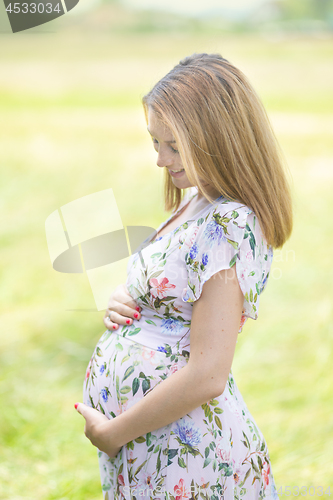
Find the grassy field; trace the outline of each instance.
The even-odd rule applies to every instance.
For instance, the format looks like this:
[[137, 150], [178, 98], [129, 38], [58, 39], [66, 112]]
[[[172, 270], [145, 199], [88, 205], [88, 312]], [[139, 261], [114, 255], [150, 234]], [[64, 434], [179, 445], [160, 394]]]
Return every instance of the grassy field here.
[[82, 400], [82, 386], [85, 370], [96, 342], [105, 330], [102, 312], [71, 312], [66, 309], [96, 308], [86, 275], [60, 274], [52, 269], [47, 247], [44, 227], [47, 216], [62, 205], [88, 194], [112, 187], [125, 225], [141, 224], [156, 227], [166, 218], [162, 201], [162, 174], [155, 164], [155, 153], [148, 135], [139, 98], [183, 57], [194, 52], [219, 52], [245, 72], [264, 101], [290, 169], [295, 209], [294, 234], [282, 250], [276, 251], [270, 281], [261, 299], [260, 317], [256, 322], [249, 320], [239, 338], [233, 365], [234, 376], [246, 402], [267, 441], [277, 488], [315, 486], [318, 496], [330, 486], [333, 494], [332, 348], [333, 344], [331, 254], [333, 227], [332, 211], [333, 159], [332, 40], [297, 38], [276, 42], [254, 35], [222, 36], [165, 34], [115, 36], [89, 33], [83, 36], [66, 34], [3, 36], [1, 40], [0, 105], [2, 126], [0, 136], [1, 270], [0, 489], [0, 500], [96, 500], [102, 498], [96, 452], [83, 433], [84, 419], [74, 411], [73, 403]]

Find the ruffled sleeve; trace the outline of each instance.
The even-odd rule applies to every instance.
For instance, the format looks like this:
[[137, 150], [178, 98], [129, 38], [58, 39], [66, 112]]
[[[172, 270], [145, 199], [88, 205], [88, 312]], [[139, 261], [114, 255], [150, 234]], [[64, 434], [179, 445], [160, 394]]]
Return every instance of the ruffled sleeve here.
[[268, 246], [262, 232], [254, 212], [249, 207], [230, 200], [223, 200], [212, 208], [206, 216], [197, 220], [189, 229], [182, 244], [187, 274], [187, 286], [183, 291], [182, 298], [183, 302], [194, 302], [200, 298], [204, 283], [216, 273], [236, 265], [236, 272], [241, 290], [244, 296], [243, 311], [239, 332], [240, 333], [247, 318], [257, 319], [260, 295], [266, 286], [273, 257], [272, 247]]

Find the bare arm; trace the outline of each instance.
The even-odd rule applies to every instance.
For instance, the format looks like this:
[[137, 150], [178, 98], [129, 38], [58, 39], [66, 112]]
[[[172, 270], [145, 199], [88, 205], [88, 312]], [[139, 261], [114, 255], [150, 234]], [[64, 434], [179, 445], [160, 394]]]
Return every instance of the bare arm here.
[[190, 336], [191, 351], [190, 358], [187, 365], [157, 385], [154, 389], [128, 410], [104, 424], [103, 435], [103, 443], [109, 440], [114, 444], [121, 446], [138, 437], [167, 425], [177, 420], [209, 400], [221, 394], [224, 390], [231, 367], [238, 335], [244, 297], [239, 286], [234, 265], [231, 269], [220, 271], [204, 284], [202, 294], [199, 300], [194, 303], [192, 316]]

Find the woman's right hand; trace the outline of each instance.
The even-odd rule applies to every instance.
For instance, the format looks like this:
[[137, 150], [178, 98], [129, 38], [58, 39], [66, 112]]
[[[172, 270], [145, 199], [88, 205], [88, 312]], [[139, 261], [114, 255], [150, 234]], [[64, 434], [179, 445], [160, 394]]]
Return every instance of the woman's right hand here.
[[110, 297], [103, 321], [108, 330], [114, 330], [118, 329], [119, 325], [129, 325], [133, 324], [133, 319], [139, 320], [141, 317], [140, 313], [141, 309], [128, 292], [127, 288], [125, 284], [119, 284]]

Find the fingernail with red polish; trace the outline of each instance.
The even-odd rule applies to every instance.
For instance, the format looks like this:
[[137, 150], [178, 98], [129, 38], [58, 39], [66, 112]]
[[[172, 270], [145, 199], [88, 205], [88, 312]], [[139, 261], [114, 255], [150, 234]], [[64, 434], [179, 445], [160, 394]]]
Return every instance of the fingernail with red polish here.
[[137, 305], [136, 309], [139, 313], [141, 309], [139, 306], [138, 307]]
[[118, 327], [115, 325], [113, 325], [113, 329], [116, 329]]
[[134, 316], [137, 320], [138, 316], [138, 313], [134, 313]]
[[129, 319], [125, 321], [127, 322], [125, 323], [130, 324], [130, 320]]
[[76, 410], [78, 406], [78, 403], [75, 403], [74, 406]]

